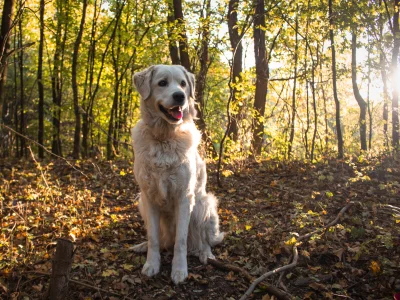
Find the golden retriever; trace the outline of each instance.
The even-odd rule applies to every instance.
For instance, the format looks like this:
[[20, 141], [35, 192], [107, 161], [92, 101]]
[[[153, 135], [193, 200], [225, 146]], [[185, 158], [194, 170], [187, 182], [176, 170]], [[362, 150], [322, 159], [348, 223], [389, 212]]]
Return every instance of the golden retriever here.
[[219, 218], [217, 212], [217, 200], [213, 194], [205, 192], [206, 174], [205, 163], [198, 153], [198, 146], [200, 142], [201, 136], [193, 121], [196, 115], [194, 103], [194, 75], [188, 72], [181, 65], [156, 65], [134, 75], [134, 83], [141, 97], [140, 109], [142, 118], [132, 130], [132, 142], [135, 154], [134, 169], [135, 176], [140, 188], [139, 210], [144, 221], [147, 232], [148, 240], [132, 248], [137, 252], [147, 252], [147, 260], [142, 270], [143, 274], [150, 277], [158, 273], [160, 268], [160, 249], [174, 249], [171, 278], [176, 285], [182, 282], [188, 277], [187, 260], [187, 253], [198, 256], [201, 262], [206, 264], [208, 258], [214, 258], [210, 248], [223, 240], [224, 234], [219, 229]]

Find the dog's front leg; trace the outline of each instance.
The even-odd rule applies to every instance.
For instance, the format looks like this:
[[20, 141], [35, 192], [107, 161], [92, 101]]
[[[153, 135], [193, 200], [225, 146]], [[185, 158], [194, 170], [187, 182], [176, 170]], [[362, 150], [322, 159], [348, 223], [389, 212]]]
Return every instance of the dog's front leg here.
[[189, 195], [184, 197], [176, 207], [176, 213], [175, 211], [176, 221], [176, 232], [174, 250], [174, 255], [172, 265], [172, 270], [171, 277], [174, 283], [178, 284], [182, 282], [186, 279], [188, 275], [187, 262], [187, 240], [189, 225], [191, 210], [191, 203], [194, 203], [194, 195]]
[[143, 199], [144, 207], [145, 212], [146, 210], [148, 243], [147, 258], [145, 265], [144, 265], [141, 273], [149, 277], [156, 275], [160, 269], [160, 244], [159, 239], [160, 217], [160, 213], [159, 208], [155, 205], [148, 199]]

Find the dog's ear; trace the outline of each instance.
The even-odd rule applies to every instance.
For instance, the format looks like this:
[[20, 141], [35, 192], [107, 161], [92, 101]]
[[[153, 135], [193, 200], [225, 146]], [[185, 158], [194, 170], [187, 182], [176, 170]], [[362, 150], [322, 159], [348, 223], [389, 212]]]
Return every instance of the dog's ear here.
[[197, 111], [195, 107], [195, 78], [194, 74], [189, 72], [184, 68], [183, 67], [186, 79], [188, 82], [190, 90], [190, 98], [192, 99], [189, 99], [189, 114], [191, 115], [192, 119], [196, 119]]
[[193, 74], [189, 72], [185, 69], [184, 68], [185, 76], [189, 84], [190, 90], [190, 98], [191, 96], [194, 100], [195, 98], [195, 78], [194, 74]]
[[149, 98], [151, 94], [151, 83], [154, 71], [156, 66], [152, 66], [142, 71], [135, 74], [133, 80], [134, 80], [134, 84], [137, 90], [141, 96], [143, 100], [145, 100]]

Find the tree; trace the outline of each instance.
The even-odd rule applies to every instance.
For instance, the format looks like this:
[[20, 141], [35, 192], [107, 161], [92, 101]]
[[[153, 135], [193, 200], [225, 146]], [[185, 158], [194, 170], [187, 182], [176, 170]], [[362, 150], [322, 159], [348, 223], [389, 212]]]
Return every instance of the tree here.
[[[38, 143], [43, 146], [44, 136], [44, 90], [42, 72], [43, 74], [43, 58], [44, 36], [44, 10], [45, 4], [44, 0], [40, 0], [40, 38], [39, 42], [38, 63], [37, 77], [38, 85], [38, 92], [39, 96], [38, 111], [39, 115], [38, 122], [39, 120], [38, 139]], [[44, 151], [42, 147], [40, 147], [38, 152], [39, 158], [44, 158]]]
[[210, 28], [211, 0], [205, 0], [204, 7], [201, 11], [201, 17], [204, 21], [201, 32], [201, 44], [200, 49], [198, 55], [200, 63], [200, 69], [197, 76], [196, 81], [196, 100], [199, 106], [198, 113], [198, 119], [197, 123], [200, 131], [202, 132], [204, 141], [207, 141], [206, 124], [204, 119], [204, 115], [205, 107], [204, 100], [206, 85], [206, 81], [209, 65], [209, 54], [210, 32]]
[[392, 82], [395, 84], [392, 84], [392, 145], [394, 149], [398, 150], [399, 146], [399, 117], [398, 112], [399, 92], [398, 87], [396, 83], [396, 77], [398, 73], [398, 62], [397, 62], [399, 54], [400, 39], [399, 18], [399, 0], [394, 0], [393, 30], [393, 45], [391, 65], [392, 77]]
[[296, 15], [295, 26], [295, 39], [294, 60], [294, 74], [292, 96], [292, 107], [290, 127], [290, 136], [288, 146], [288, 158], [290, 158], [291, 157], [294, 138], [295, 131], [296, 109], [296, 98], [297, 84], [298, 52], [298, 30], [299, 28], [298, 15]]
[[176, 37], [175, 39], [176, 31], [175, 18], [174, 13], [173, 0], [168, 0], [168, 9], [167, 30], [169, 42], [169, 50], [172, 63], [173, 64], [181, 64], [180, 58], [179, 55], [179, 49], [176, 43]]
[[336, 59], [336, 52], [335, 47], [334, 34], [333, 30], [335, 25], [334, 21], [333, 8], [332, 0], [328, 0], [329, 12], [329, 24], [330, 26], [329, 33], [331, 44], [331, 57], [332, 79], [333, 95], [335, 103], [335, 114], [336, 128], [337, 140], [338, 154], [338, 158], [342, 159], [344, 155], [343, 148], [343, 140], [341, 126], [340, 107], [340, 103], [338, 98], [337, 89], [337, 82]]
[[232, 118], [229, 130], [229, 135], [232, 135], [232, 140], [237, 141], [238, 139], [238, 125], [241, 121], [241, 107], [238, 102], [238, 96], [239, 92], [237, 86], [241, 80], [241, 76], [243, 65], [243, 53], [242, 36], [239, 32], [238, 17], [238, 10], [239, 0], [230, 0], [228, 6], [228, 28], [230, 43], [232, 51], [232, 87], [230, 87], [232, 90], [232, 103], [236, 106], [237, 112]]
[[83, 0], [82, 15], [78, 33], [74, 44], [74, 48], [72, 60], [72, 77], [71, 77], [73, 93], [73, 99], [75, 119], [75, 125], [74, 140], [73, 151], [72, 156], [77, 159], [80, 155], [80, 146], [81, 124], [79, 104], [78, 94], [77, 75], [77, 68], [78, 62], [79, 48], [81, 43], [84, 27], [86, 18], [87, 0]]
[[[9, 109], [9, 104], [6, 100], [4, 87], [7, 79], [7, 73], [8, 69], [7, 60], [9, 55], [10, 41], [10, 34], [12, 27], [12, 17], [14, 13], [14, 7], [15, 5], [14, 0], [5, 0], [3, 6], [3, 11], [1, 23], [0, 34], [0, 111], [1, 115], [0, 119], [0, 123], [7, 123], [11, 122], [5, 117], [11, 115], [7, 113]], [[8, 136], [3, 129], [1, 133], [0, 131], [1, 146], [4, 152], [3, 154], [7, 156], [9, 144], [8, 146], [9, 139]]]
[[179, 38], [179, 47], [180, 61], [181, 65], [185, 67], [188, 71], [191, 71], [191, 67], [188, 50], [188, 39], [186, 34], [186, 30], [183, 16], [182, 1], [183, 0], [173, 0], [174, 13], [174, 17], [177, 23], [177, 25], [179, 32], [178, 34]]
[[265, 104], [268, 86], [269, 72], [266, 49], [265, 38], [265, 7], [264, 0], [256, 0], [255, 5], [255, 10], [253, 30], [254, 47], [255, 59], [256, 81], [255, 91], [254, 108], [256, 115], [254, 119], [253, 130], [253, 138], [252, 143], [254, 154], [258, 156], [261, 152], [264, 128], [264, 124]]
[[352, 47], [351, 45], [352, 51], [351, 69], [352, 79], [352, 84], [354, 96], [360, 108], [359, 124], [360, 130], [360, 136], [361, 150], [366, 151], [367, 149], [367, 131], [366, 122], [367, 102], [363, 98], [360, 93], [357, 83], [357, 59], [356, 61], [357, 53], [357, 41], [356, 28], [353, 28], [352, 35]]
[[57, 27], [56, 31], [55, 48], [53, 60], [53, 70], [51, 78], [52, 90], [53, 111], [52, 116], [53, 133], [52, 136], [52, 152], [57, 155], [62, 156], [62, 148], [60, 134], [61, 126], [61, 107], [63, 95], [63, 79], [64, 75], [63, 72], [65, 48], [67, 36], [69, 20], [69, 5], [68, 1], [58, 0], [56, 2]]

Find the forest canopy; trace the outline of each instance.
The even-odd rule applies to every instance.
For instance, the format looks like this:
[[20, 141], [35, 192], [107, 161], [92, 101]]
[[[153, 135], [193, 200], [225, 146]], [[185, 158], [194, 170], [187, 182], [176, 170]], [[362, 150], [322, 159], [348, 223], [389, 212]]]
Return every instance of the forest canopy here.
[[146, 1], [68, 0], [3, 0], [1, 4], [0, 62], [1, 156], [28, 156], [28, 144], [42, 158], [46, 153], [40, 145], [59, 156], [112, 158], [131, 155], [129, 131], [140, 118], [139, 97], [133, 85], [133, 74], [153, 64], [180, 64], [196, 75], [197, 126], [202, 130], [204, 143], [210, 157], [216, 157], [223, 141], [225, 159], [245, 158], [254, 154], [266, 157], [316, 160], [328, 156], [358, 155], [366, 151], [380, 152], [397, 148], [399, 143], [398, 92], [400, 77], [398, 69], [399, 41], [398, 1], [265, 1], [213, 0], [195, 1], [165, 0]]

